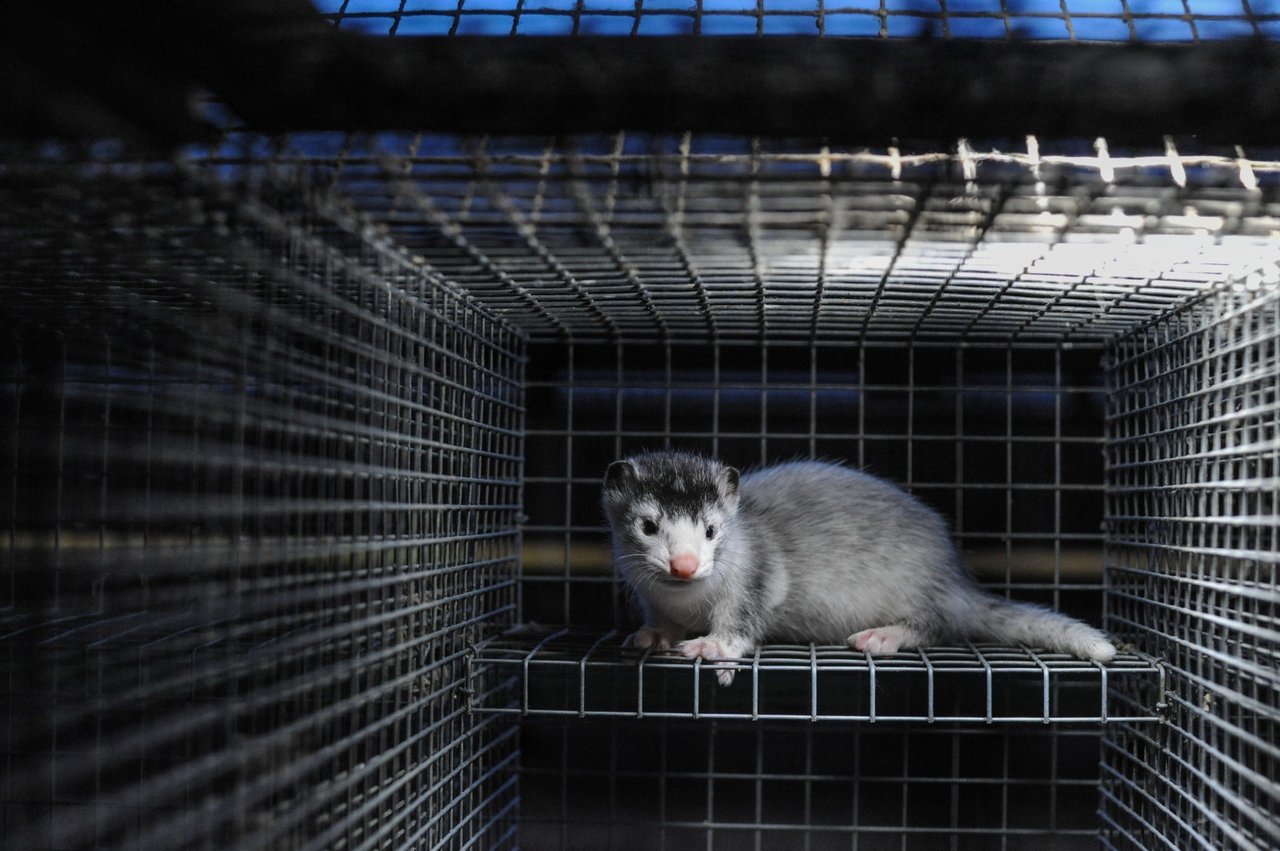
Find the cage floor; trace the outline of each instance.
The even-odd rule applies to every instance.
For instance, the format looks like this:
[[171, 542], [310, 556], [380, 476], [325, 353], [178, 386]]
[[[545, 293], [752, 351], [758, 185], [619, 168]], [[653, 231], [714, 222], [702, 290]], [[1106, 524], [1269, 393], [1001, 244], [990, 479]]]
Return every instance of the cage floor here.
[[734, 661], [735, 679], [729, 687], [718, 685], [715, 673], [724, 667], [674, 653], [624, 648], [625, 632], [526, 627], [478, 645], [470, 662], [473, 709], [482, 712], [610, 717], [891, 722], [968, 722], [973, 723], [1155, 721], [1164, 675], [1159, 660], [1127, 650], [1105, 665], [1032, 648], [976, 644], [928, 647], [877, 657], [838, 646], [767, 644], [748, 658]]

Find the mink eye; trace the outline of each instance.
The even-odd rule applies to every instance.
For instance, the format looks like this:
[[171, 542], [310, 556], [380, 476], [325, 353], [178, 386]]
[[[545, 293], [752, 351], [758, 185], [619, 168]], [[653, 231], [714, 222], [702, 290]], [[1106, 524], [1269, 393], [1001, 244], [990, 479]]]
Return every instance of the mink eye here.
[[658, 532], [658, 524], [651, 519], [644, 519], [642, 527], [644, 534], [652, 536]]
[[716, 530], [714, 526], [709, 525], [706, 529], [705, 535], [707, 540], [711, 540], [715, 538]]

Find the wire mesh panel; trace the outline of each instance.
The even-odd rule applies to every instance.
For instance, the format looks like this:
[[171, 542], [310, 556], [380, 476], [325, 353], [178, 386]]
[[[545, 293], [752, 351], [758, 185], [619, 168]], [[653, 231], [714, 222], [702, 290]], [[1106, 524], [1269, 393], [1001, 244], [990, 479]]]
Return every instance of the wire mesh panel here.
[[[678, 653], [623, 648], [624, 632], [531, 628], [486, 643], [478, 650], [472, 669], [483, 673], [474, 686], [476, 711], [533, 715], [881, 722], [901, 721], [986, 723], [1152, 721], [1163, 686], [1160, 667], [1149, 658], [1123, 652], [1105, 666], [1059, 653], [993, 645], [917, 648], [877, 657], [838, 646], [772, 644], [757, 648], [744, 658], [718, 663], [687, 659]], [[488, 697], [511, 692], [498, 686], [510, 679], [520, 698], [509, 706]], [[712, 674], [732, 669], [738, 688], [719, 688]], [[1126, 680], [1122, 689], [1109, 688], [1118, 679]]]
[[808, 725], [705, 721], [697, 725], [667, 721], [529, 720], [523, 725], [522, 746], [527, 780], [522, 791], [521, 848], [732, 849], [886, 850], [1096, 849], [1097, 765], [1100, 741], [1092, 729], [1063, 728], [1048, 736], [1043, 727], [1027, 727]]
[[[518, 713], [524, 718], [522, 841], [526, 847], [629, 847], [642, 836], [669, 847], [987, 847], [1085, 847], [1096, 834], [1096, 766], [1027, 773], [1027, 764], [1070, 749], [1073, 759], [1097, 752], [1100, 723], [1116, 716], [1153, 721], [1161, 689], [1159, 669], [1149, 659], [1128, 655], [1105, 669], [1020, 648], [945, 648], [870, 661], [843, 648], [768, 646], [743, 663], [728, 689], [686, 660], [617, 649], [637, 617], [612, 571], [599, 494], [604, 466], [626, 453], [669, 446], [703, 451], [745, 468], [798, 457], [840, 459], [900, 482], [948, 517], [972, 568], [992, 590], [1100, 622], [1102, 598], [1102, 349], [1091, 345], [968, 343], [764, 339], [646, 345], [632, 342], [530, 345], [525, 541], [522, 574], [524, 620], [574, 626], [566, 632], [531, 628], [486, 644], [477, 654], [478, 692], [506, 681], [517, 686], [518, 700], [481, 699], [477, 710]], [[779, 733], [740, 732], [727, 759], [746, 761], [745, 769], [730, 768], [714, 726], [718, 717], [764, 725], [771, 719], [832, 724], [911, 718], [920, 723], [908, 736], [879, 738], [842, 727], [840, 746], [793, 726], [799, 748], [786, 757], [774, 752]], [[913, 767], [882, 777], [868, 763], [824, 760], [859, 734], [877, 742], [874, 760], [899, 761], [935, 747], [955, 748], [953, 773], [935, 777]], [[673, 771], [636, 758], [634, 747], [665, 751], [710, 748], [718, 755], [666, 798], [661, 778]], [[1086, 729], [1039, 726], [1037, 740], [937, 731], [947, 717], [982, 727], [991, 722], [1094, 722]], [[604, 759], [592, 718], [615, 716], [618, 748], [608, 767], [583, 767], [586, 753]], [[805, 778], [788, 774], [803, 759], [823, 764], [821, 802], [804, 811]], [[1010, 774], [982, 783], [969, 747], [1011, 756]], [[929, 309], [906, 289], [885, 288], [903, 317]], [[1045, 804], [1031, 810], [1015, 803], [1030, 777]], [[961, 816], [916, 801], [964, 800]], [[654, 717], [669, 719], [668, 740], [652, 743]], [[536, 724], [534, 719], [559, 713], [571, 719], [563, 728]], [[1074, 787], [1071, 778], [1087, 776], [1095, 788]], [[1132, 678], [1118, 700], [1115, 679]]]
[[1280, 289], [1275, 274], [1243, 280], [1121, 339], [1114, 348], [1108, 428], [1109, 626], [1140, 649], [1164, 656], [1169, 670], [1166, 724], [1142, 730], [1124, 726], [1109, 731], [1105, 757], [1107, 843], [1120, 848], [1273, 848], [1280, 844], [1280, 734], [1277, 727], [1280, 687], [1276, 656], [1280, 651], [1280, 537]]
[[839, 459], [902, 484], [948, 518], [971, 567], [994, 591], [1045, 604], [1096, 623], [1101, 610], [1102, 480], [1101, 437], [1103, 404], [1098, 349], [865, 345], [857, 347], [725, 342], [718, 345], [531, 345], [529, 449], [523, 579], [524, 617], [538, 623], [620, 627], [633, 623], [634, 612], [611, 566], [607, 530], [598, 498], [604, 469], [612, 460], [640, 450], [670, 447], [704, 452], [744, 469], [796, 458]]
[[277, 168], [307, 171], [382, 224], [416, 261], [458, 283], [495, 311], [541, 340], [618, 339], [641, 342], [745, 338], [850, 340], [868, 337], [939, 341], [1102, 343], [1207, 288], [1277, 261], [1273, 235], [1280, 231], [1280, 162], [1232, 151], [1214, 153], [1175, 147], [1139, 157], [1110, 149], [1103, 139], [1084, 145], [1023, 139], [1013, 154], [960, 141], [954, 148], [890, 146], [880, 150], [718, 136], [620, 134], [605, 137], [472, 139], [416, 134], [294, 136], [268, 151], [234, 138], [210, 155], [209, 162], [237, 164], [256, 152]]
[[[1098, 721], [1123, 724], [1107, 738], [1107, 839], [1117, 845], [1275, 846], [1276, 267], [1280, 257], [1280, 154], [1250, 146], [1275, 144], [1275, 0], [288, 0], [89, 13], [57, 26], [28, 10], [6, 40], [15, 83], [0, 104], [24, 138], [128, 132], [167, 145], [246, 126], [166, 167], [71, 166], [59, 182], [0, 172], [2, 322], [7, 607], [0, 612], [0, 650], [6, 662], [4, 840], [19, 847], [480, 847], [1079, 848], [1096, 842]], [[739, 662], [736, 692], [712, 686], [700, 663], [617, 646], [636, 616], [612, 572], [598, 499], [605, 464], [632, 451], [669, 447], [701, 450], [745, 469], [799, 457], [843, 460], [899, 482], [950, 519], [969, 562], [988, 589], [1098, 622], [1106, 594], [1113, 628], [1131, 643], [1109, 667], [1020, 647], [956, 646], [874, 659], [840, 648], [774, 644]], [[1102, 351], [1120, 336], [1112, 382], [1110, 480], [1103, 475]], [[1110, 495], [1111, 579], [1102, 576], [1104, 486]], [[836, 38], [589, 38], [689, 34]], [[451, 38], [363, 39], [352, 31]], [[527, 806], [516, 827], [517, 769]]]
[[[472, 703], [478, 715], [621, 715], [638, 729], [649, 715], [668, 715], [672, 730], [708, 742], [713, 718], [838, 720], [1101, 721], [1154, 719], [1162, 690], [1158, 663], [1129, 653], [1116, 671], [1015, 648], [951, 648], [881, 665], [817, 648], [770, 647], [743, 663], [735, 693], [692, 680], [693, 662], [625, 656], [615, 644], [636, 617], [611, 570], [598, 494], [607, 462], [631, 452], [668, 446], [700, 450], [745, 468], [798, 457], [842, 459], [900, 482], [951, 519], [971, 565], [990, 588], [1098, 623], [1102, 604], [1104, 343], [1222, 284], [1275, 268], [1277, 215], [1271, 161], [1166, 149], [1155, 157], [1124, 157], [1101, 142], [1065, 152], [1029, 139], [1016, 155], [960, 144], [947, 153], [849, 150], [752, 140], [619, 135], [556, 141], [318, 134], [240, 150], [236, 138], [202, 160], [210, 167], [307, 173], [401, 244], [414, 268], [455, 281], [488, 308], [531, 334], [521, 618], [542, 625], [484, 643], [471, 657]], [[631, 822], [591, 810], [600, 792], [542, 797], [548, 777], [559, 773], [561, 791], [581, 784], [617, 789], [534, 746], [522, 755], [523, 796], [546, 802], [532, 818], [553, 824], [552, 833], [526, 833], [528, 847], [629, 842]], [[666, 833], [670, 847], [756, 841], [778, 824], [754, 815], [722, 821], [703, 810], [703, 833]], [[1049, 809], [1016, 826], [1005, 818], [988, 830], [1004, 848], [1054, 837], [1068, 810]], [[896, 844], [974, 839], [955, 819], [925, 830], [912, 812], [884, 833]], [[590, 718], [575, 717], [563, 730], [565, 753], [589, 752]], [[1005, 812], [1016, 772], [979, 794], [988, 812]], [[620, 756], [609, 771], [657, 781], [657, 772]], [[1053, 754], [1067, 741], [1056, 727], [1035, 746]], [[851, 820], [836, 842], [872, 842]], [[1073, 754], [1098, 746], [1095, 728], [1080, 733]], [[790, 840], [826, 842], [816, 823]], [[967, 794], [965, 758], [949, 794]], [[636, 833], [665, 825], [661, 812]], [[526, 745], [542, 730], [526, 720]], [[568, 637], [550, 652], [546, 635]]]
[[10, 163], [0, 182], [0, 276], [4, 463], [3, 534], [4, 801], [1, 845], [14, 848], [501, 847], [513, 842], [515, 729], [498, 718], [470, 718], [460, 697], [469, 646], [514, 620], [522, 453], [522, 337], [509, 326], [410, 263], [374, 231], [295, 191], [232, 199], [215, 186], [163, 166], [28, 170]]
[[1197, 2], [1051, 0], [834, 0], [532, 0], [528, 2], [463, 0], [315, 0], [315, 7], [338, 25], [372, 33], [402, 35], [814, 35], [873, 38], [921, 37], [1076, 41], [1185, 42], [1244, 37], [1280, 37], [1280, 7], [1269, 0]]

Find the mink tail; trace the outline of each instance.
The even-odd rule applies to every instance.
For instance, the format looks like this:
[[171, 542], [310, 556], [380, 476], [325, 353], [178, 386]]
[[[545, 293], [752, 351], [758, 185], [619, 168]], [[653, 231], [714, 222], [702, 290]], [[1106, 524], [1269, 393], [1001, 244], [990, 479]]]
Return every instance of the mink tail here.
[[977, 610], [977, 626], [973, 637], [1008, 644], [1025, 644], [1065, 653], [1097, 662], [1109, 662], [1116, 654], [1116, 648], [1101, 631], [1082, 622], [1039, 605], [1011, 600], [984, 593], [975, 602]]

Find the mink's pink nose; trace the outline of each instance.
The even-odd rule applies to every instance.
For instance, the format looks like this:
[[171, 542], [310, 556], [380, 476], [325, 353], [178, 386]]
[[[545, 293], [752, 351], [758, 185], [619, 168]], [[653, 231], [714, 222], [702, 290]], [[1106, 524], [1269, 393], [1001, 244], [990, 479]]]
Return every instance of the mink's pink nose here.
[[699, 566], [698, 558], [694, 555], [690, 554], [676, 556], [669, 561], [670, 572], [674, 576], [681, 579], [688, 579], [692, 578]]

